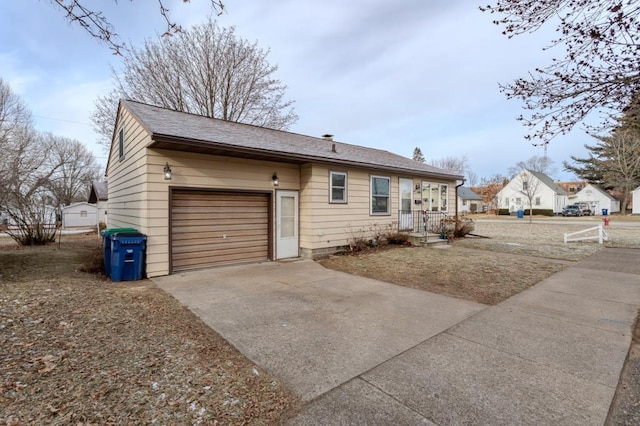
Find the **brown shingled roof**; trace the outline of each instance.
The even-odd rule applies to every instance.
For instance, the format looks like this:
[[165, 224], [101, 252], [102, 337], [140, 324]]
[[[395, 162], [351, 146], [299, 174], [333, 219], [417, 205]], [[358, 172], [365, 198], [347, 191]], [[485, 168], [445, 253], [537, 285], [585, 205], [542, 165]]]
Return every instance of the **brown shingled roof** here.
[[451, 179], [462, 179], [462, 176], [386, 151], [349, 144], [256, 126], [233, 122], [165, 109], [129, 100], [123, 100], [120, 105], [127, 108], [152, 135], [152, 142], [148, 148], [174, 149], [220, 155], [236, 156], [296, 163], [316, 162], [368, 168]]

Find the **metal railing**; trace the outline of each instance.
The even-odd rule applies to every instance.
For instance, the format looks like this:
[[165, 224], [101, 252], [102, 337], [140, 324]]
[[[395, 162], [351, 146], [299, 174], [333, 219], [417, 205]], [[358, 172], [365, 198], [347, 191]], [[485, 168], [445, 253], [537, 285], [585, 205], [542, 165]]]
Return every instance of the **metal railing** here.
[[398, 227], [400, 231], [406, 231], [414, 233], [419, 233], [425, 236], [428, 234], [440, 234], [449, 216], [446, 212], [416, 210], [412, 211], [404, 210], [400, 210], [398, 213]]

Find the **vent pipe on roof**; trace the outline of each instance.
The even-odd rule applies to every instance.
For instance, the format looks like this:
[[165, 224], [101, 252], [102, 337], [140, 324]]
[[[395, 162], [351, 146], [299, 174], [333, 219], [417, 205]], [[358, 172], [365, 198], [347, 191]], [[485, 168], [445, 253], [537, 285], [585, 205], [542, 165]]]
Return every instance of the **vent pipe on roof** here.
[[331, 152], [336, 153], [337, 151], [336, 152], [336, 147], [335, 143], [331, 145], [333, 146], [332, 147]]
[[333, 141], [333, 135], [329, 134], [325, 134], [321, 136], [323, 137], [322, 138], [329, 141]]

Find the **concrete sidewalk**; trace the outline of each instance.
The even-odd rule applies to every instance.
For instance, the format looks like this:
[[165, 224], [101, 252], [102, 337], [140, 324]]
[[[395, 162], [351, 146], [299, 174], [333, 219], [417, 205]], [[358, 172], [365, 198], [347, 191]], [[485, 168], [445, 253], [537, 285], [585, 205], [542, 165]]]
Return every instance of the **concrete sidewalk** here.
[[311, 261], [277, 262], [203, 270], [152, 279], [161, 288], [167, 290], [258, 365], [277, 376], [307, 403], [303, 411], [288, 423], [292, 425], [410, 425], [414, 424], [535, 425], [602, 425], [605, 421], [631, 340], [631, 330], [640, 302], [640, 249], [605, 249], [525, 291], [492, 307], [328, 270]]
[[332, 424], [376, 424], [581, 425], [602, 425], [605, 421], [631, 340], [631, 329], [640, 304], [640, 251], [632, 249], [605, 249], [498, 305], [486, 309], [435, 336], [392, 358], [311, 402], [302, 413], [289, 422], [293, 425]]

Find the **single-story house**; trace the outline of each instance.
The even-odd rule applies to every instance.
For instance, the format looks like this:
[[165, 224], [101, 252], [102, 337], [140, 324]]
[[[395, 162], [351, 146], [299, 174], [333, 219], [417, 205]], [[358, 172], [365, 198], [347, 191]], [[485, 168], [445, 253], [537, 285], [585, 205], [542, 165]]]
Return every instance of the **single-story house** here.
[[632, 214], [635, 215], [640, 215], [640, 187], [638, 187], [631, 192], [632, 194]]
[[411, 222], [413, 212], [425, 211], [454, 214], [456, 183], [464, 177], [383, 150], [368, 148], [334, 141], [329, 135], [319, 138], [178, 112], [127, 100], [119, 103], [107, 168], [110, 227], [134, 227], [147, 235], [146, 276], [153, 277], [189, 269], [237, 263], [326, 255], [346, 246], [354, 236], [371, 229], [383, 229], [394, 224]]
[[497, 194], [498, 209], [508, 209], [510, 213], [531, 208], [535, 209], [552, 210], [555, 215], [561, 213], [564, 206], [568, 204], [568, 197], [566, 191], [559, 186], [546, 174], [526, 169], [524, 169], [504, 186]]
[[107, 224], [108, 202], [108, 192], [107, 183], [103, 181], [93, 181], [90, 193], [88, 200], [88, 203], [95, 205], [97, 210], [97, 221], [106, 225]]
[[95, 227], [97, 223], [97, 210], [95, 205], [85, 202], [78, 202], [62, 208], [62, 224], [63, 228]]
[[484, 210], [483, 198], [468, 187], [462, 186], [458, 188], [457, 197], [458, 195], [458, 209], [459, 213], [473, 213], [485, 211]]
[[569, 197], [569, 204], [580, 203], [587, 203], [592, 211], [596, 214], [601, 214], [603, 209], [607, 209], [609, 213], [616, 213], [620, 211], [620, 201], [616, 199], [606, 191], [593, 184], [587, 184], [578, 192], [572, 196]]

